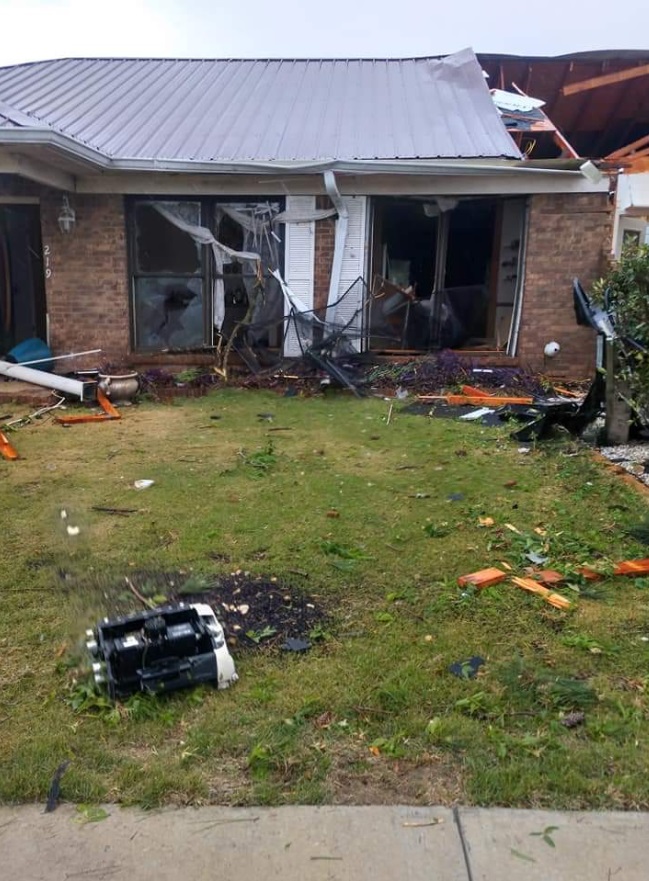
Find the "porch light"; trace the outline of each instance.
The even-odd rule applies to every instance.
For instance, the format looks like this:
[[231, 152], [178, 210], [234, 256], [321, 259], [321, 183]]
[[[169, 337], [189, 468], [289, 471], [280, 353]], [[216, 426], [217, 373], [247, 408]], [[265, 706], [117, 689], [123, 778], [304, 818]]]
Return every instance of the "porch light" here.
[[62, 206], [57, 219], [60, 230], [64, 234], [68, 234], [72, 232], [76, 221], [76, 212], [71, 207], [67, 195], [64, 195], [62, 201]]

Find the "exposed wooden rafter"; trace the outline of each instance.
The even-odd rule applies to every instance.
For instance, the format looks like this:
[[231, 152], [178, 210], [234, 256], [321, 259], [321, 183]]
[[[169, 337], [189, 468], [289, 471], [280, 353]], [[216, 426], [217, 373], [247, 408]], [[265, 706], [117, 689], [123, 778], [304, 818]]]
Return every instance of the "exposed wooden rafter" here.
[[635, 154], [649, 144], [649, 135], [646, 135], [627, 145], [609, 154], [606, 158], [608, 160], [612, 160], [629, 157], [631, 154]]
[[649, 75], [649, 64], [607, 74], [604, 74], [581, 81], [562, 86], [562, 95], [567, 96], [602, 87], [603, 86], [616, 84], [643, 76]]

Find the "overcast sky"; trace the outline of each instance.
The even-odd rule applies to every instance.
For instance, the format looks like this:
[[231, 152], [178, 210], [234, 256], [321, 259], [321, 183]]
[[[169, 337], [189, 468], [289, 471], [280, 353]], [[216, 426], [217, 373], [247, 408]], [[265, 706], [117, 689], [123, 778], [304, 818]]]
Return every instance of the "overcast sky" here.
[[551, 55], [577, 51], [649, 47], [649, 0], [626, 0], [617, 4], [588, 3], [583, 0], [542, 0], [536, 3], [491, 3], [481, 0], [317, 0], [175, 0], [0, 0], [0, 65], [57, 57], [84, 56], [228, 57], [282, 57], [401, 56], [446, 54], [471, 45], [478, 52]]

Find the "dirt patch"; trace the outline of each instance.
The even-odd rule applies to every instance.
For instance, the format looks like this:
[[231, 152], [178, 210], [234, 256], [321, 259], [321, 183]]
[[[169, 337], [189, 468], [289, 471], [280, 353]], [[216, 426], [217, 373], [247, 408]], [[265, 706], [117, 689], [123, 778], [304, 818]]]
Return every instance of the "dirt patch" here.
[[211, 605], [223, 626], [230, 644], [244, 647], [257, 648], [281, 645], [288, 639], [310, 638], [318, 625], [323, 625], [327, 617], [317, 597], [307, 595], [297, 588], [275, 578], [253, 577], [244, 573], [236, 573], [230, 576], [221, 576], [200, 592], [190, 592], [187, 585], [173, 595], [174, 600], [186, 602], [206, 602]]
[[426, 805], [453, 805], [461, 802], [464, 796], [463, 772], [459, 762], [446, 754], [429, 754], [414, 760], [396, 759], [380, 756], [361, 761], [359, 756], [346, 754], [335, 757], [328, 775], [331, 802], [335, 804], [354, 805], [378, 805], [401, 804]]

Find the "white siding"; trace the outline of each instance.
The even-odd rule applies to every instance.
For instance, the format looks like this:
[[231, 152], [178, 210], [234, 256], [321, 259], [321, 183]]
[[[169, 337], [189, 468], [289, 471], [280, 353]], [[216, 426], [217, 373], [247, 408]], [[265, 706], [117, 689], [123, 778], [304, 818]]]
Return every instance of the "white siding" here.
[[[300, 299], [304, 304], [313, 309], [314, 302], [315, 222], [306, 223], [286, 223], [285, 228], [285, 279], [288, 286]], [[290, 196], [286, 196], [286, 210], [304, 213], [315, 210], [316, 196]], [[293, 322], [285, 325], [284, 353], [285, 357], [299, 357], [302, 353]], [[285, 315], [289, 314], [285, 303]]]
[[[341, 274], [337, 297], [344, 295], [359, 277], [365, 278], [367, 249], [367, 206], [368, 200], [366, 196], [344, 196], [343, 200], [347, 207], [349, 216], [347, 233], [343, 256]], [[362, 308], [364, 288], [359, 283], [342, 301], [336, 309], [334, 321], [338, 324], [346, 324], [354, 319], [350, 326], [355, 328], [359, 337], [353, 341], [356, 349], [361, 350], [361, 331], [362, 315], [358, 311]]]

